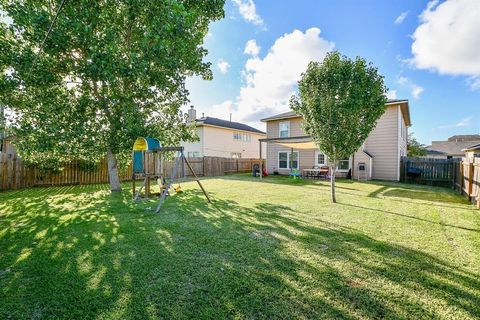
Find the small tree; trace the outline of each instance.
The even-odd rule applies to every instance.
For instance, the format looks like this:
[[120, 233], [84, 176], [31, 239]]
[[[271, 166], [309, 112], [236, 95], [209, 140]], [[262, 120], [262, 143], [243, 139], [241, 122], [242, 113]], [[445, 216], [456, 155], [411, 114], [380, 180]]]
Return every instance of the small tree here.
[[339, 160], [348, 158], [359, 149], [369, 134], [375, 126], [377, 121], [385, 111], [386, 95], [387, 90], [384, 84], [383, 78], [372, 64], [368, 64], [364, 59], [358, 57], [353, 61], [336, 51], [328, 54], [323, 62], [310, 62], [299, 83], [299, 95], [292, 97], [290, 102], [292, 109], [304, 117], [303, 125], [304, 129], [328, 157], [331, 168], [331, 193], [332, 201], [336, 203], [335, 186], [335, 178], [336, 168]]
[[417, 139], [413, 136], [414, 132], [408, 134], [407, 149], [407, 153], [408, 157], [422, 157], [427, 155], [427, 150], [425, 149], [425, 145], [416, 140]]
[[134, 139], [139, 136], [156, 136], [166, 145], [193, 138], [185, 120], [180, 113], [180, 107], [188, 103], [188, 92], [185, 87], [186, 76], [199, 75], [206, 79], [212, 78], [210, 63], [203, 61], [207, 53], [202, 44], [210, 23], [224, 16], [224, 0], [166, 1], [119, 0], [105, 1], [78, 0], [65, 2], [53, 28], [40, 51], [40, 47], [62, 1], [39, 0], [0, 1], [0, 13], [5, 13], [12, 19], [9, 25], [0, 18], [0, 103], [15, 113], [12, 125], [20, 154], [26, 162], [38, 164], [55, 163], [76, 159], [91, 161], [107, 157], [111, 190], [120, 190], [117, 161], [129, 156]]

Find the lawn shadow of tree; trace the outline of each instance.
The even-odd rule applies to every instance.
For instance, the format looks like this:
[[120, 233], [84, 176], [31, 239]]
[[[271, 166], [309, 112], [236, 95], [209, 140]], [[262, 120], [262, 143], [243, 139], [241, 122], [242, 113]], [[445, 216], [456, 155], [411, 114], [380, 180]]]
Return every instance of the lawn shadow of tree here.
[[[9, 210], [0, 216], [0, 248], [5, 254], [0, 255], [0, 270], [10, 270], [0, 276], [0, 317], [25, 318], [149, 318], [356, 318], [406, 318], [439, 317], [435, 304], [447, 306], [449, 311], [474, 318], [480, 316], [480, 283], [477, 275], [416, 250], [376, 240], [355, 230], [318, 219], [318, 226], [300, 218], [289, 206], [260, 202], [251, 207], [243, 206], [232, 200], [218, 198], [212, 192], [213, 204], [208, 204], [199, 190], [188, 190], [168, 198], [159, 215], [148, 209], [155, 206], [156, 201], [133, 203], [127, 190], [120, 194], [111, 194], [102, 187], [41, 191], [39, 195], [29, 189], [15, 194], [15, 198], [0, 206]], [[417, 294], [435, 301], [433, 306], [413, 297]]]

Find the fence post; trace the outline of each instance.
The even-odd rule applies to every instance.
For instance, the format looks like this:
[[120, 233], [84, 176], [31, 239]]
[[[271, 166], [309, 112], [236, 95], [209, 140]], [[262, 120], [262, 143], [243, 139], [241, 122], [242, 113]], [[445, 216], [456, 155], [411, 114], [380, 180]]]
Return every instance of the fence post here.
[[472, 199], [473, 183], [474, 167], [473, 163], [469, 163], [469, 168], [468, 173], [469, 171], [468, 182], [468, 193], [467, 195], [470, 202]]

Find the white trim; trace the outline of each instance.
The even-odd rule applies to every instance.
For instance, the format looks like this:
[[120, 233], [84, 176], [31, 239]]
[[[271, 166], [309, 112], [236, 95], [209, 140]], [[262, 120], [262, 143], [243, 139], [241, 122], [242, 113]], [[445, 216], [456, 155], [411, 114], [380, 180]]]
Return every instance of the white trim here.
[[282, 123], [287, 123], [288, 125], [288, 132], [286, 137], [290, 137], [290, 132], [291, 128], [290, 125], [291, 125], [290, 121], [281, 121], [280, 123], [279, 121], [278, 132], [278, 137], [281, 138], [282, 138], [281, 133], [281, 127]]
[[[277, 169], [280, 170], [290, 170], [290, 160], [291, 154], [292, 152], [290, 151], [282, 150], [284, 151], [278, 151], [277, 158]], [[280, 158], [279, 154], [282, 153], [287, 153], [287, 167], [285, 168], [280, 168]], [[292, 151], [297, 154], [297, 168], [292, 168], [299, 170], [300, 168], [300, 162], [299, 151]]]
[[397, 109], [398, 115], [398, 123], [397, 125], [398, 127], [396, 141], [397, 139], [397, 181], [400, 181], [400, 163], [401, 159], [400, 150], [400, 141], [401, 133], [402, 127], [401, 129], [402, 123], [402, 114], [400, 104]]
[[[314, 164], [317, 166], [327, 166], [328, 164], [328, 160], [326, 155], [322, 152], [318, 150], [315, 151], [314, 160]], [[318, 155], [319, 155], [322, 154], [324, 155], [324, 163], [318, 163]]]
[[[339, 169], [338, 165], [337, 163], [336, 171], [339, 172], [344, 173], [349, 171], [352, 167], [352, 159], [351, 155], [348, 159], [349, 163], [349, 168], [347, 169]], [[336, 162], [344, 161], [342, 160], [348, 160], [346, 159], [340, 159]]]
[[262, 119], [259, 121], [264, 122], [275, 121], [289, 119], [298, 118], [302, 118], [302, 116], [300, 115], [292, 115], [290, 116], [284, 116], [276, 118], [268, 118]]

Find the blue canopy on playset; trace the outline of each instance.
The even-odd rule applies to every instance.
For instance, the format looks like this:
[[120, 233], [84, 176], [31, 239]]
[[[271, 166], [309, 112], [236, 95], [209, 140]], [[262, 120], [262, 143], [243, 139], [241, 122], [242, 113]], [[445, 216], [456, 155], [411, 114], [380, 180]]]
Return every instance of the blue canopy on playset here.
[[160, 141], [157, 139], [148, 137], [146, 138], [141, 137], [137, 138], [133, 146], [133, 173], [144, 173], [144, 152], [150, 152], [155, 150], [161, 147]]

